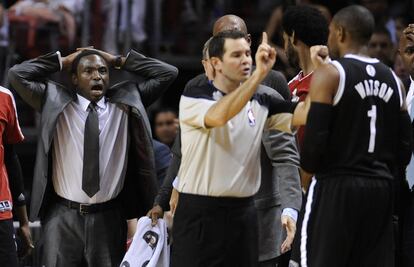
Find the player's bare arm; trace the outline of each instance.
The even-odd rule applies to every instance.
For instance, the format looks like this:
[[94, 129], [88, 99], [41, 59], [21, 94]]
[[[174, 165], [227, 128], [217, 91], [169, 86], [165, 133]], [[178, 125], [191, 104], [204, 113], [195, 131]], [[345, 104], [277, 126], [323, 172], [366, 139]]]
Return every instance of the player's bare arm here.
[[[329, 124], [333, 99], [336, 93], [339, 82], [339, 73], [335, 67], [330, 64], [326, 64], [315, 70], [313, 75], [309, 93], [309, 108], [307, 116], [307, 121], [312, 123], [307, 123], [307, 132], [305, 136], [305, 141], [309, 144], [303, 152], [304, 156], [301, 162], [301, 166], [307, 173], [314, 173], [319, 163], [319, 156], [323, 154], [324, 146], [320, 147], [320, 142], [315, 139], [323, 133], [326, 134], [329, 129]], [[304, 176], [302, 182], [304, 188], [306, 191], [310, 183], [311, 176]], [[308, 156], [312, 154], [313, 156]]]

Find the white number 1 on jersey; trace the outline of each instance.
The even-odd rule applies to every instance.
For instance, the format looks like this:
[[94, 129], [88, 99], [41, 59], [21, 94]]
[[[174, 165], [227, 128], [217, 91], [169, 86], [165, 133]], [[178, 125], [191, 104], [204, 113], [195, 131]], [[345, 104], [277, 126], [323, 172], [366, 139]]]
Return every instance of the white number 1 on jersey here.
[[372, 105], [372, 109], [367, 112], [368, 117], [370, 117], [370, 135], [368, 151], [369, 153], [373, 153], [375, 148], [376, 127], [376, 123], [377, 111], [376, 105]]

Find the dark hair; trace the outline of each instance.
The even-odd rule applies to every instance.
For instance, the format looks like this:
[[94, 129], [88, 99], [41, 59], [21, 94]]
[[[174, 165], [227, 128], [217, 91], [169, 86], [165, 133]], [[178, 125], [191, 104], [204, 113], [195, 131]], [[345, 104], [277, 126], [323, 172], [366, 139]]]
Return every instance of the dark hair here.
[[153, 116], [154, 122], [156, 118], [159, 114], [164, 113], [173, 113], [178, 119], [178, 114], [176, 110], [172, 108], [168, 107], [163, 107], [158, 109], [153, 112]]
[[80, 61], [83, 57], [91, 55], [97, 55], [104, 59], [104, 58], [98, 51], [94, 50], [83, 50], [76, 56], [72, 63], [71, 69], [71, 73], [74, 74], [78, 73], [77, 72], [77, 68]]
[[225, 52], [224, 49], [225, 39], [236, 39], [247, 38], [246, 34], [240, 31], [236, 30], [232, 30], [230, 31], [226, 31], [220, 32], [212, 38], [210, 42], [208, 47], [209, 57], [219, 57], [221, 60]]
[[290, 36], [295, 32], [295, 37], [301, 41], [308, 46], [319, 45], [326, 45], [329, 32], [328, 22], [321, 12], [317, 9], [308, 5], [302, 5], [300, 6], [291, 6], [287, 8], [283, 16], [282, 25], [283, 30], [286, 34]]
[[338, 26], [342, 26], [350, 35], [353, 42], [360, 44], [366, 44], [370, 39], [375, 27], [375, 21], [373, 16], [371, 12], [366, 8], [362, 6], [358, 5], [351, 5], [340, 10], [334, 15], [333, 20]]
[[374, 29], [372, 34], [380, 34], [385, 35], [389, 38], [390, 42], [392, 42], [391, 39], [391, 35], [389, 31], [385, 26], [380, 24], [381, 25], [377, 25]]

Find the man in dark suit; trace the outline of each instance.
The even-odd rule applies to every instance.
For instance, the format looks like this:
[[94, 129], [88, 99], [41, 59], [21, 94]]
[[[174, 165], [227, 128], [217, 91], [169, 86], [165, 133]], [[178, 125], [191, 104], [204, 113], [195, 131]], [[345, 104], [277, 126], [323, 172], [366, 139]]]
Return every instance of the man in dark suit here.
[[[28, 104], [41, 113], [38, 145], [32, 193], [30, 219], [34, 220], [40, 216], [44, 233], [41, 240], [43, 251], [42, 261], [45, 266], [115, 266], [119, 265], [124, 253], [126, 237], [126, 219], [135, 219], [151, 206], [157, 187], [150, 127], [145, 108], [155, 101], [164, 92], [177, 76], [177, 69], [160, 61], [146, 57], [134, 51], [130, 52], [127, 57], [116, 56], [97, 50], [81, 49], [66, 57], [61, 57], [59, 52], [45, 55], [14, 66], [9, 72], [9, 80], [13, 87]], [[124, 81], [109, 88], [109, 66], [125, 70], [142, 77], [142, 81]], [[70, 70], [75, 90], [71, 90], [49, 80], [49, 75], [62, 70]]]

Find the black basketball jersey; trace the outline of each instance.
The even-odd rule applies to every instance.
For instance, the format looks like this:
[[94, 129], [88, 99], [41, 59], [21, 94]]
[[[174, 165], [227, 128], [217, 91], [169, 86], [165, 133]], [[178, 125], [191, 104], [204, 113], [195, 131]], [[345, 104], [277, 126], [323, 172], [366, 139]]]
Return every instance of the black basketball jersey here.
[[349, 175], [369, 177], [379, 177], [392, 178], [391, 172], [396, 162], [398, 134], [398, 127], [399, 115], [403, 100], [400, 84], [392, 70], [376, 59], [361, 57], [354, 55], [349, 55], [331, 63], [339, 70], [340, 77], [338, 89], [333, 102], [333, 113], [327, 151], [323, 158], [319, 176], [336, 174], [341, 175]]

